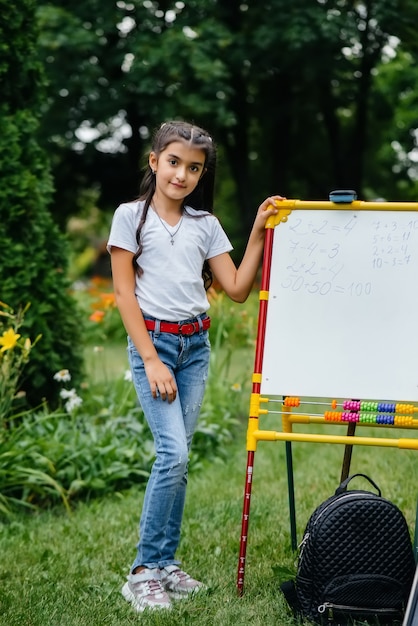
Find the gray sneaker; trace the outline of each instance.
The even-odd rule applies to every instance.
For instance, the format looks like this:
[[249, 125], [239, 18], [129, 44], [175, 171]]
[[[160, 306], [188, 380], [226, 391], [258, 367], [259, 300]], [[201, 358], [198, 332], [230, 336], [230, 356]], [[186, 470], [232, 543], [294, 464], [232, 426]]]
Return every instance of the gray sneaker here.
[[160, 570], [161, 574], [161, 582], [164, 589], [172, 598], [177, 599], [184, 598], [190, 595], [206, 588], [204, 584], [194, 579], [188, 574], [175, 565], [169, 565]]
[[160, 609], [171, 609], [171, 604], [170, 599], [162, 584], [160, 575], [160, 571], [157, 567], [156, 569], [145, 569], [137, 574], [131, 574], [127, 577], [127, 581], [122, 589], [122, 594], [127, 601], [131, 603], [134, 609], [138, 612], [142, 612], [147, 609], [153, 610]]

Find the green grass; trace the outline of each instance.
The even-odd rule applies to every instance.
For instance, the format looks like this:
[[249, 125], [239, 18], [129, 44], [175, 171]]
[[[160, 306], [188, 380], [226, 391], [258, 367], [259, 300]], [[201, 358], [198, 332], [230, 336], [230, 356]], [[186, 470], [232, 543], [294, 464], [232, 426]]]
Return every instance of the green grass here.
[[[259, 442], [255, 456], [254, 473], [243, 598], [238, 596], [236, 585], [247, 452], [245, 442], [247, 420], [244, 416], [235, 440], [228, 444], [227, 454], [220, 459], [196, 465], [190, 473], [188, 494], [179, 555], [185, 569], [206, 583], [209, 590], [192, 599], [176, 603], [172, 612], [137, 615], [122, 597], [120, 591], [134, 557], [144, 484], [89, 502], [79, 502], [71, 515], [62, 508], [31, 514], [18, 513], [0, 527], [0, 626], [128, 626], [140, 623], [149, 626], [288, 626], [294, 624], [278, 586], [295, 571], [297, 555], [291, 549], [285, 452], [284, 443]], [[312, 510], [334, 492], [339, 483], [344, 447], [340, 445], [299, 443], [293, 445], [298, 542]], [[415, 528], [417, 451], [357, 446], [354, 450], [350, 473], [365, 472], [378, 483], [384, 496], [396, 503], [405, 514], [412, 536]], [[223, 419], [230, 404], [248, 406], [254, 351], [232, 333], [248, 335], [246, 328], [252, 325], [251, 309], [249, 316], [243, 318], [243, 329], [235, 324], [233, 315], [221, 314], [219, 320], [232, 324], [224, 345], [216, 351], [215, 366], [222, 377], [224, 396], [217, 395], [216, 386], [212, 394]], [[85, 349], [90, 382], [112, 384], [128, 367], [125, 344], [106, 342]], [[414, 437], [413, 431], [394, 431], [378, 428], [358, 429], [358, 435]], [[280, 430], [277, 415], [260, 418], [260, 429]], [[327, 426], [335, 433], [345, 434], [345, 427]], [[215, 344], [219, 336], [215, 324], [210, 337]], [[364, 482], [355, 482], [353, 488], [369, 488]], [[242, 394], [229, 393], [230, 385], [237, 391], [242, 387]], [[311, 433], [326, 427], [305, 427]], [[228, 368], [220, 367], [224, 358], [228, 360]], [[219, 298], [216, 306], [225, 306]], [[236, 344], [248, 347], [235, 349]]]
[[[152, 626], [194, 625], [199, 626], [286, 626], [293, 623], [279, 590], [280, 568], [294, 569], [296, 557], [290, 547], [284, 443], [260, 442], [255, 455], [253, 490], [251, 506], [244, 593], [240, 599], [236, 591], [236, 582], [246, 461], [245, 439], [246, 419], [238, 437], [230, 447], [227, 460], [204, 464], [202, 469], [191, 474], [179, 556], [185, 568], [208, 585], [208, 591], [191, 600], [178, 602], [170, 613], [137, 616], [119, 593], [134, 556], [137, 537], [137, 524], [143, 493], [141, 487], [88, 503], [81, 503], [70, 517], [62, 509], [30, 516], [20, 515], [0, 528], [1, 567], [0, 572], [0, 626], [112, 626], [140, 624]], [[298, 541], [313, 509], [334, 491], [339, 481], [344, 448], [340, 445], [299, 443], [293, 445]], [[416, 484], [416, 451], [356, 446], [354, 450], [351, 471], [368, 473], [381, 488], [384, 495], [402, 508], [413, 534], [415, 524]], [[263, 428], [276, 429], [275, 417], [270, 416], [264, 420]], [[358, 433], [376, 436], [377, 429], [366, 429]], [[385, 436], [395, 436], [387, 429], [383, 430]], [[355, 483], [357, 488], [367, 488], [364, 483]]]
[[[85, 350], [85, 360], [90, 382], [94, 383], [105, 382], [111, 383], [117, 377], [122, 376], [129, 367], [127, 352], [125, 343], [115, 342], [96, 346], [88, 345]], [[228, 378], [236, 378], [237, 382], [247, 383], [250, 386], [252, 369], [254, 364], [253, 351], [246, 348], [236, 348], [222, 347], [221, 352], [228, 355], [231, 360], [228, 374]]]
[[106, 382], [110, 383], [116, 378], [123, 375], [129, 367], [126, 344], [121, 342], [107, 342], [97, 346], [89, 345], [84, 350], [86, 367], [89, 377], [89, 381], [93, 383]]

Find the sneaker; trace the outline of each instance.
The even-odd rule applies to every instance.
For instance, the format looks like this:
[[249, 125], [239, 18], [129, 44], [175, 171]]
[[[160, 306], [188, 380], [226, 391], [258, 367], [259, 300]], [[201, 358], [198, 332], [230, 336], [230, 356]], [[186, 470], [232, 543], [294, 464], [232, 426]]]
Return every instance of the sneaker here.
[[155, 569], [145, 569], [137, 574], [132, 574], [127, 577], [127, 581], [122, 589], [122, 594], [126, 600], [132, 604], [134, 609], [138, 612], [142, 612], [146, 609], [154, 610], [157, 609], [171, 609], [171, 604], [170, 599], [163, 586], [160, 577], [159, 569]]
[[175, 565], [169, 565], [160, 570], [161, 574], [161, 582], [164, 589], [172, 598], [176, 599], [185, 598], [190, 594], [206, 588], [204, 584], [194, 579], [188, 574]]

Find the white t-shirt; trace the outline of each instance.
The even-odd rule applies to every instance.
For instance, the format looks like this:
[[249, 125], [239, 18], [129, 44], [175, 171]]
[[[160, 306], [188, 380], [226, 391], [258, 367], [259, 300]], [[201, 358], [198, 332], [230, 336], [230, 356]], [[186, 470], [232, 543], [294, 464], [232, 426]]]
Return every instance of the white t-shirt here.
[[[230, 252], [233, 248], [218, 220], [214, 215], [186, 207], [180, 227], [174, 236], [172, 245], [169, 233], [174, 233], [179, 225], [173, 227], [165, 223], [168, 233], [151, 206], [141, 231], [143, 250], [138, 260], [139, 264], [144, 271], [141, 277], [136, 276], [135, 294], [143, 314], [167, 321], [180, 321], [192, 318], [207, 311], [210, 305], [203, 285], [202, 270], [204, 261], [223, 253]], [[143, 200], [122, 204], [116, 209], [113, 219], [107, 247], [110, 254], [112, 246], [127, 250], [135, 254], [138, 247], [135, 235], [144, 204]]]

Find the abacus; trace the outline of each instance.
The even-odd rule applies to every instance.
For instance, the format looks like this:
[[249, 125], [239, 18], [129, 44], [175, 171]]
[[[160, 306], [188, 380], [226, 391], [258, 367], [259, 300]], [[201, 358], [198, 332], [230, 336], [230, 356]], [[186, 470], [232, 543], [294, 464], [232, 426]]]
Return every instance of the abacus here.
[[[405, 305], [410, 291], [415, 295], [416, 271], [413, 255], [418, 248], [418, 202], [357, 202], [355, 192], [332, 192], [329, 202], [288, 200], [277, 203], [278, 213], [267, 220], [261, 282], [256, 347], [247, 433], [247, 456], [237, 580], [238, 594], [243, 595], [251, 496], [254, 480], [255, 452], [260, 441], [284, 442], [286, 447], [290, 521], [292, 548], [297, 549], [293, 477], [292, 444], [299, 442], [341, 444], [345, 447], [341, 479], [348, 475], [353, 445], [389, 447], [418, 450], [418, 405], [418, 369], [412, 356], [418, 353], [418, 338], [415, 332], [403, 335], [409, 326], [403, 318], [393, 333], [400, 340], [383, 343], [382, 336], [391, 338], [389, 325], [395, 317], [394, 312], [416, 310]], [[268, 414], [279, 415], [278, 430], [261, 429], [259, 422]], [[359, 435], [362, 427], [376, 427], [377, 437]], [[321, 425], [320, 432], [308, 432], [310, 424]], [[365, 248], [369, 256], [360, 262], [356, 259]], [[335, 426], [346, 427], [346, 434], [336, 434]], [[362, 337], [362, 320], [370, 322]], [[409, 432], [409, 437], [395, 435], [399, 430]], [[343, 333], [348, 334], [348, 342], [341, 344]], [[302, 334], [300, 319], [306, 319]], [[276, 230], [287, 235], [275, 237]], [[394, 436], [385, 436], [393, 430]]]
[[[405, 403], [394, 403], [356, 400], [345, 400], [340, 403], [335, 399], [330, 402], [332, 411], [324, 411], [322, 416], [318, 414], [310, 414], [306, 416], [317, 422], [324, 420], [339, 423], [353, 422], [363, 424], [391, 425], [401, 427], [405, 427], [418, 428], [418, 419], [414, 419], [412, 414], [418, 412], [418, 408], [411, 404]], [[300, 407], [303, 401], [298, 397], [289, 397], [283, 399], [283, 409], [291, 407]], [[312, 401], [310, 405], [319, 405], [324, 403]], [[342, 411], [335, 410], [338, 406], [342, 407]], [[273, 413], [276, 411], [269, 411]]]

